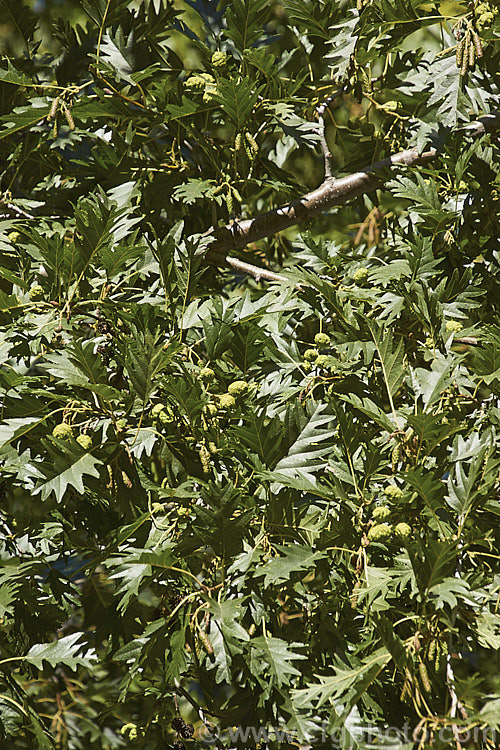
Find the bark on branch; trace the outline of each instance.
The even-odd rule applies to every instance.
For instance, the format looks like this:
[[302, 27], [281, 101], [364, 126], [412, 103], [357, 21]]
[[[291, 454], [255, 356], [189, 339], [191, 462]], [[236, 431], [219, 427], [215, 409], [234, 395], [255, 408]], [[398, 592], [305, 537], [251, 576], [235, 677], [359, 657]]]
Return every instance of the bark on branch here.
[[[225, 226], [209, 231], [207, 235], [215, 238], [211, 244], [207, 258], [210, 262], [233, 265], [231, 257], [217, 259], [217, 255], [243, 248], [248, 244], [281, 231], [291, 226], [310, 219], [329, 208], [339, 205], [383, 186], [383, 172], [398, 165], [410, 166], [425, 164], [436, 158], [438, 152], [435, 148], [420, 154], [415, 147], [401, 152], [375, 163], [356, 173], [337, 179], [327, 176], [319, 187], [303, 196], [287, 204], [249, 219], [238, 219]], [[487, 132], [493, 132], [500, 128], [500, 112], [480, 118], [474, 122], [458, 128], [456, 130], [469, 132], [474, 135], [481, 135]], [[264, 268], [260, 277], [264, 278]]]

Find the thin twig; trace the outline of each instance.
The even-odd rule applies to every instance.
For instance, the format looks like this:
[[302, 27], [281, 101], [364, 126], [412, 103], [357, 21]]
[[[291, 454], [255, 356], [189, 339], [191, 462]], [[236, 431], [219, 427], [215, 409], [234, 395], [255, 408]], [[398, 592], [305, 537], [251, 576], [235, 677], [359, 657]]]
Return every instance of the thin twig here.
[[343, 93], [343, 89], [341, 86], [338, 90], [324, 100], [316, 109], [318, 116], [320, 142], [324, 157], [324, 179], [327, 180], [332, 178], [332, 168], [331, 164], [332, 154], [329, 148], [326, 138], [326, 133], [325, 112], [336, 97]]
[[[250, 275], [258, 281], [262, 280], [271, 281], [287, 282], [290, 280], [286, 277], [263, 268], [258, 267], [230, 256], [226, 256], [225, 260], [225, 264], [237, 271]], [[216, 259], [219, 264], [220, 260]]]
[[[463, 719], [466, 720], [468, 716], [467, 712], [458, 697], [456, 690], [456, 680], [452, 663], [453, 645], [452, 631], [454, 627], [457, 615], [457, 606], [452, 610], [451, 619], [451, 626], [447, 640], [448, 652], [446, 656], [446, 683], [451, 700], [450, 713], [450, 717], [455, 720], [458, 711]], [[454, 576], [456, 579], [461, 580], [462, 566], [462, 542], [459, 540], [458, 549], [458, 553]], [[456, 744], [457, 750], [462, 747], [459, 731], [457, 725], [453, 722], [452, 729]]]
[[35, 220], [36, 218], [35, 216], [28, 213], [27, 212], [11, 203], [6, 203], [7, 207], [13, 212], [18, 214], [19, 215], [32, 220]]

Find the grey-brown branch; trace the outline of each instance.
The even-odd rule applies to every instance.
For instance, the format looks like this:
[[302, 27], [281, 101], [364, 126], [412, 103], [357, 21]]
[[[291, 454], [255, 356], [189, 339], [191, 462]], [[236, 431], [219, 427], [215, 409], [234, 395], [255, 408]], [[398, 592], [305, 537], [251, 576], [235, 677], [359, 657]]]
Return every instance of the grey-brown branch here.
[[[245, 247], [246, 245], [284, 230], [291, 226], [308, 220], [328, 209], [346, 202], [383, 186], [384, 180], [388, 178], [387, 172], [397, 166], [411, 166], [425, 164], [435, 159], [438, 153], [435, 148], [420, 154], [415, 147], [398, 153], [367, 167], [360, 171], [338, 179], [327, 176], [319, 187], [294, 201], [249, 219], [237, 219], [225, 226], [210, 230], [207, 235], [214, 238], [206, 259], [213, 263], [235, 267], [235, 259], [229, 256], [222, 259], [219, 255]], [[500, 113], [483, 116], [476, 121], [456, 129], [477, 135], [498, 130], [500, 126]], [[280, 280], [285, 278], [271, 272], [245, 263], [248, 268], [239, 270], [249, 273], [256, 278], [266, 278], [270, 280]]]

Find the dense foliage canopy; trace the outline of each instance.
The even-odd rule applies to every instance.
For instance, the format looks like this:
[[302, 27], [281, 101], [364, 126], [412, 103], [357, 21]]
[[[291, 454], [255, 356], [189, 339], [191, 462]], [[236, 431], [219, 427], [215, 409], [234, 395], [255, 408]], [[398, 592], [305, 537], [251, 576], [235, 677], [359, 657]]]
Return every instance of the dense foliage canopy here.
[[0, 62], [0, 551], [0, 747], [21, 750], [128, 748], [297, 746], [357, 748], [494, 748], [500, 726], [499, 409], [500, 354], [499, 185], [495, 141], [498, 124], [498, 3], [418, 0], [191, 0], [73, 0], [65, 3], [0, 0], [2, 58]]

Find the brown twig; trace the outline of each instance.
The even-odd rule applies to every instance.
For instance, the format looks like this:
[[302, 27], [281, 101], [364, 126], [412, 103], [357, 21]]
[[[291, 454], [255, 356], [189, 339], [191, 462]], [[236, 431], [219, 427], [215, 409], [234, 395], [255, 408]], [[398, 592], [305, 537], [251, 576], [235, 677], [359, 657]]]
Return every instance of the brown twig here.
[[[289, 281], [286, 277], [263, 268], [261, 268], [238, 259], [231, 256], [226, 256], [224, 260], [225, 261], [224, 265], [232, 268], [237, 271], [250, 275], [258, 281], [262, 280], [271, 281], [276, 281], [285, 282]], [[215, 258], [216, 262], [220, 264], [220, 259]]]

